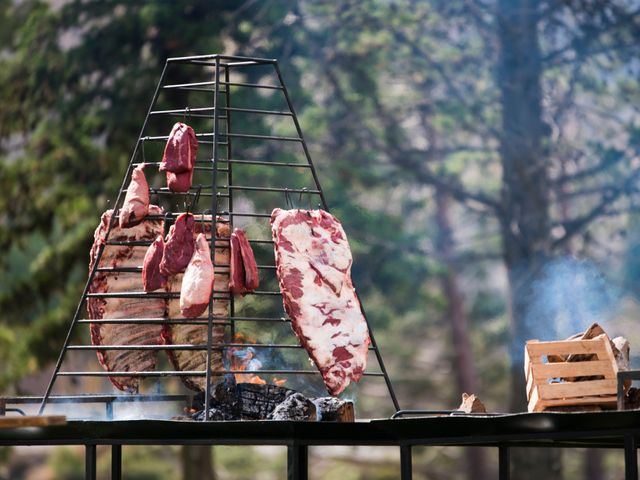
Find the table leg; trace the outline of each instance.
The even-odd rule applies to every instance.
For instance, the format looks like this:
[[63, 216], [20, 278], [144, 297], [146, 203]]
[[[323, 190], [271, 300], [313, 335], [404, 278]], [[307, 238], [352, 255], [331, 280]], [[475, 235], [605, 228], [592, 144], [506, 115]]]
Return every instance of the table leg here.
[[408, 446], [400, 446], [401, 468], [401, 480], [412, 480], [412, 446], [408, 445]]
[[510, 480], [510, 454], [509, 447], [505, 446], [499, 446], [499, 480]]
[[85, 480], [96, 480], [97, 476], [96, 467], [96, 444], [86, 444], [85, 447]]
[[121, 480], [122, 476], [122, 445], [112, 445], [111, 450], [111, 470], [112, 480]]
[[631, 434], [625, 437], [624, 445], [625, 455], [625, 480], [638, 480], [638, 473], [637, 450], [637, 443], [636, 439]]
[[308, 480], [308, 445], [293, 445], [288, 447], [288, 480]]

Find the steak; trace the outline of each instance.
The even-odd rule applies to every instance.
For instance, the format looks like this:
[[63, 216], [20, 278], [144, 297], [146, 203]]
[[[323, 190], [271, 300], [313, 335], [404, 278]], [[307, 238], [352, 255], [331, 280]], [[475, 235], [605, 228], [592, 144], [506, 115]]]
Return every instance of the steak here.
[[123, 205], [119, 214], [119, 224], [120, 228], [130, 228], [140, 223], [148, 213], [149, 205], [149, 187], [144, 172], [144, 164], [141, 164], [132, 171], [131, 180], [126, 193]]
[[252, 249], [243, 230], [236, 228], [231, 235], [230, 242], [231, 252], [230, 279], [229, 288], [232, 293], [243, 295], [248, 292], [254, 291], [259, 285], [258, 269]]
[[[161, 326], [157, 325], [128, 323], [125, 319], [132, 318], [164, 318], [166, 311], [166, 300], [156, 298], [114, 298], [90, 297], [86, 301], [89, 318], [95, 320], [101, 319], [124, 320], [114, 324], [90, 323], [91, 340], [93, 345], [149, 345], [158, 344], [160, 340]], [[100, 224], [95, 231], [93, 244], [90, 254], [90, 272], [95, 262], [100, 249], [103, 244], [104, 248], [98, 267], [137, 267], [142, 264], [147, 248], [143, 246], [135, 246], [105, 245], [107, 230], [113, 211], [109, 210], [102, 215]], [[97, 350], [98, 361], [106, 371], [130, 371], [134, 372], [151, 371], [155, 369], [157, 352], [137, 350]], [[139, 273], [122, 273], [97, 271], [89, 287], [89, 293], [107, 293], [143, 291], [143, 282]], [[123, 229], [114, 225], [109, 235], [109, 240], [122, 241], [150, 241], [163, 233], [163, 220], [146, 220], [131, 228]], [[110, 381], [120, 390], [138, 391], [139, 377], [109, 377]], [[149, 214], [162, 215], [163, 210], [152, 204], [149, 208]]]
[[182, 213], [177, 218], [175, 224], [171, 226], [167, 238], [162, 259], [159, 266], [161, 274], [168, 276], [183, 272], [186, 268], [193, 254], [194, 248], [194, 216], [188, 213]]
[[[165, 344], [191, 344], [205, 346], [207, 342], [208, 325], [182, 325], [166, 324], [162, 331], [162, 339]], [[168, 350], [167, 353], [174, 368], [181, 371], [194, 370], [206, 371], [206, 350]], [[229, 240], [218, 240], [215, 247], [214, 260], [215, 265], [220, 266], [229, 265]], [[210, 242], [211, 222], [211, 216], [197, 216], [195, 220], [194, 236], [202, 232]], [[213, 316], [229, 317], [229, 299], [215, 299], [213, 303]], [[189, 388], [196, 391], [204, 391], [206, 379], [202, 377], [180, 377], [184, 384]], [[168, 314], [171, 319], [185, 318], [182, 314], [180, 308], [180, 300], [172, 298], [168, 302]], [[217, 372], [223, 370], [222, 349], [213, 349], [212, 354], [211, 372]], [[215, 285], [227, 285], [229, 281], [229, 274], [226, 268], [219, 269], [215, 267], [214, 281]], [[170, 292], [180, 292], [183, 281], [183, 274], [178, 274], [170, 278], [169, 282]], [[218, 220], [216, 227], [218, 237], [229, 238], [230, 232], [228, 223]], [[213, 343], [221, 343], [224, 339], [224, 325], [213, 325]]]
[[164, 240], [162, 235], [158, 235], [152, 244], [148, 248], [143, 261], [142, 278], [144, 292], [150, 292], [166, 286], [167, 277], [160, 272], [160, 263], [163, 257], [164, 249]]
[[185, 271], [181, 287], [180, 302], [180, 310], [182, 315], [186, 317], [198, 317], [207, 309], [214, 284], [214, 268], [212, 263], [209, 245], [203, 233], [197, 235], [195, 246], [195, 251]]
[[193, 128], [181, 122], [177, 122], [173, 127], [166, 144], [162, 161], [159, 167], [159, 171], [167, 171], [175, 173], [187, 172], [194, 169], [198, 147], [198, 142]]
[[352, 283], [350, 274], [352, 257], [346, 235], [339, 221], [325, 210], [289, 210], [275, 209], [271, 216], [277, 273], [285, 310], [291, 319], [293, 330], [321, 373], [330, 395], [339, 395], [352, 381], [359, 381], [366, 367], [368, 350], [370, 342], [368, 328]]
[[237, 235], [232, 234], [230, 238], [230, 253], [231, 257], [230, 264], [230, 274], [229, 289], [232, 294], [243, 295], [247, 292], [245, 284], [245, 274], [239, 242]]
[[167, 171], [166, 174], [167, 185], [169, 189], [173, 192], [180, 193], [188, 192], [191, 187], [192, 183], [193, 175], [193, 169], [180, 173], [175, 173]]

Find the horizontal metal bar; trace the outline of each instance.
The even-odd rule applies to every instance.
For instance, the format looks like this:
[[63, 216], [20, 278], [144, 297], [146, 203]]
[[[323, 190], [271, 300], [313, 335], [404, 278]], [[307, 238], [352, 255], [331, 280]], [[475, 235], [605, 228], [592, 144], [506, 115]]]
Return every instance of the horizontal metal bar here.
[[[276, 64], [278, 60], [255, 57], [247, 57], [234, 55], [212, 54], [207, 54], [205, 55], [199, 55], [179, 57], [171, 57], [167, 59], [167, 63], [182, 62], [188, 62], [194, 60], [213, 60], [217, 59], [235, 61], [247, 61], [268, 64]], [[221, 62], [220, 66], [224, 66]]]
[[[72, 350], [207, 350], [207, 344], [156, 344], [152, 345], [71, 345], [66, 348]], [[216, 342], [211, 344], [213, 349], [234, 348], [243, 349], [250, 348], [297, 349], [305, 348], [298, 344], [262, 344], [240, 343], [222, 343]]]
[[[183, 324], [202, 324], [194, 322], [201, 322], [206, 325], [208, 322], [208, 317], [180, 318], [168, 317], [166, 318], [149, 318], [145, 319], [135, 318], [107, 319], [91, 320], [93, 319], [81, 319], [77, 321], [80, 323], [139, 323], [148, 322], [152, 323]], [[261, 322], [290, 323], [290, 319], [283, 317], [261, 317], [239, 316], [225, 316], [213, 315], [214, 322], [219, 322], [232, 320], [236, 321]]]
[[[112, 395], [98, 394], [94, 395], [88, 394], [81, 395], [52, 395], [48, 397], [47, 403], [100, 403], [121, 402], [125, 403], [142, 401], [147, 402], [174, 401], [189, 401], [194, 395], [176, 394], [134, 394]], [[8, 404], [38, 404], [42, 402], [43, 397], [39, 396], [26, 396], [24, 397], [16, 396], [10, 397], [0, 397], [0, 400], [4, 400]]]
[[[57, 376], [92, 376], [103, 377], [107, 376], [118, 377], [157, 377], [180, 376], [206, 376], [206, 371], [168, 371], [112, 371], [108, 372], [104, 371], [71, 371], [59, 372]], [[226, 374], [266, 374], [273, 375], [320, 375], [319, 370], [281, 370], [265, 369], [263, 370], [224, 370], [212, 371], [213, 376], [222, 376]], [[385, 375], [380, 372], [364, 372], [363, 376], [373, 376], [378, 377]]]
[[293, 193], [316, 194], [320, 194], [319, 190], [303, 188], [270, 187], [264, 187], [242, 186], [232, 185], [226, 188], [230, 190], [251, 191], [280, 192], [283, 193]]
[[[302, 139], [298, 137], [280, 136], [269, 135], [234, 133], [220, 133], [219, 137], [243, 138], [265, 140], [290, 141], [302, 142]], [[140, 141], [166, 141], [170, 137], [167, 135], [163, 135], [161, 136], [151, 136], [141, 137]], [[199, 143], [207, 143], [203, 140], [199, 140], [202, 138], [212, 138], [216, 135], [212, 133], [195, 133]], [[225, 141], [219, 141], [217, 145], [226, 145]]]
[[[140, 162], [135, 164], [134, 162], [133, 167], [137, 167], [143, 164], [146, 166], [159, 166], [162, 162]], [[193, 170], [200, 171], [213, 171], [213, 167], [209, 166], [200, 166], [196, 165]], [[211, 164], [211, 160], [196, 160], [196, 163], [200, 164], [204, 163], [207, 164]], [[217, 171], [222, 172], [227, 172], [229, 171], [227, 167], [222, 167], [218, 166]]]
[[264, 161], [246, 160], [232, 159], [227, 160], [220, 160], [218, 161], [234, 164], [243, 164], [255, 166], [266, 166], [281, 167], [304, 168], [311, 168], [311, 164], [299, 163], [275, 162]]
[[[180, 89], [178, 90], [196, 88], [206, 86], [215, 86], [218, 82], [219, 85], [234, 86], [262, 89], [283, 90], [282, 86], [266, 84], [262, 84], [241, 82], [233, 82], [221, 81], [217, 82], [215, 81], [198, 82], [179, 84], [172, 84], [163, 86], [162, 89], [168, 90], [175, 89]], [[209, 89], [203, 89], [206, 91], [215, 91], [213, 87]], [[222, 94], [224, 91], [219, 90]]]
[[[188, 318], [180, 319], [166, 319], [162, 318], [158, 319], [145, 319], [129, 318], [127, 319], [96, 319], [98, 320], [84, 319], [78, 320], [77, 323], [84, 324], [120, 324], [124, 323], [129, 324], [148, 324], [171, 325], [208, 325], [208, 320], [197, 320]], [[231, 321], [219, 320], [212, 320], [213, 325], [222, 325], [224, 326], [231, 325]]]
[[250, 213], [236, 212], [220, 211], [222, 212], [217, 212], [217, 215], [228, 216], [245, 217], [266, 218], [270, 218], [272, 214], [264, 213]]
[[[182, 109], [160, 110], [150, 112], [150, 115], [170, 115], [183, 116], [183, 115], [200, 117], [205, 118], [215, 118], [215, 114], [202, 114], [202, 112], [213, 112], [217, 109], [223, 111], [241, 113], [250, 113], [281, 116], [292, 116], [291, 112], [275, 110], [254, 109], [234, 107], [201, 107], [193, 108], [187, 107]], [[226, 115], [224, 116], [219, 116], [218, 119], [226, 119]]]
[[[86, 294], [87, 298], [147, 298], [149, 299], [180, 298], [180, 292], [168, 292], [156, 291], [152, 292], [136, 291], [128, 292], [96, 292]], [[281, 292], [265, 291], [253, 291], [251, 292], [246, 292], [245, 295], [266, 296], [280, 296]], [[218, 295], [213, 294], [213, 300], [217, 299], [221, 300], [228, 299], [231, 297], [230, 291], [214, 290], [214, 293], [218, 293]]]

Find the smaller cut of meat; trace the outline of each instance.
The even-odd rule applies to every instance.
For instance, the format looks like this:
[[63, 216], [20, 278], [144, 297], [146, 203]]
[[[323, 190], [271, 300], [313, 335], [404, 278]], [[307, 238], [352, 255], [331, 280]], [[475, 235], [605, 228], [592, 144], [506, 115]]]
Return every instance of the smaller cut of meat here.
[[130, 228], [140, 223], [148, 213], [149, 205], [149, 187], [143, 170], [145, 165], [143, 163], [132, 171], [131, 181], [128, 187], [124, 202], [119, 214], [119, 224], [120, 228]]
[[164, 275], [168, 276], [183, 272], [186, 268], [193, 254], [194, 248], [193, 234], [194, 230], [194, 216], [188, 213], [183, 213], [178, 216], [174, 225], [170, 228], [165, 245], [163, 257], [160, 264], [160, 272]]
[[181, 193], [188, 192], [191, 187], [193, 178], [193, 169], [180, 173], [175, 173], [167, 171], [166, 176], [167, 185], [170, 191], [177, 193]]
[[180, 310], [182, 315], [188, 318], [198, 317], [207, 309], [211, 293], [214, 283], [214, 272], [209, 245], [205, 235], [201, 233], [196, 239], [195, 251], [186, 269], [182, 282], [180, 297]]
[[231, 293], [243, 295], [248, 292], [252, 292], [258, 287], [259, 283], [258, 270], [253, 251], [242, 229], [236, 228], [231, 235], [230, 240], [231, 252], [230, 279], [229, 288]]
[[159, 289], [165, 286], [167, 282], [167, 277], [160, 272], [160, 263], [163, 257], [164, 249], [164, 240], [162, 235], [158, 235], [154, 242], [148, 248], [144, 258], [142, 273], [144, 291], [149, 292]]
[[187, 172], [193, 169], [198, 148], [198, 142], [193, 128], [183, 123], [177, 122], [173, 127], [166, 144], [162, 161], [159, 168], [160, 171], [167, 171], [175, 173]]
[[245, 283], [245, 274], [239, 242], [237, 235], [232, 234], [230, 238], [230, 248], [231, 252], [230, 273], [229, 289], [232, 294], [240, 295], [244, 295], [247, 291]]

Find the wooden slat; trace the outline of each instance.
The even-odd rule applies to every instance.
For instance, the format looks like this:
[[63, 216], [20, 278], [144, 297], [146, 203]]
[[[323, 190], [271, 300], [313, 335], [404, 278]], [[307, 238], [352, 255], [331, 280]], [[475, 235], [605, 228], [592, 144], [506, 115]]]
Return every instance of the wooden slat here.
[[66, 416], [12, 416], [10, 417], [0, 417], [0, 429], [43, 426], [64, 425], [66, 424]]
[[588, 396], [576, 398], [552, 399], [539, 402], [542, 408], [535, 411], [541, 411], [548, 407], [561, 406], [589, 405], [613, 406], [617, 405], [617, 397], [610, 395], [603, 396]]
[[547, 379], [554, 378], [579, 377], [586, 376], [602, 375], [607, 379], [616, 379], [616, 373], [612, 368], [610, 360], [595, 360], [593, 361], [571, 362], [540, 364], [535, 364], [531, 366], [533, 376], [538, 384], [547, 383]]
[[596, 338], [596, 339], [573, 341], [560, 341], [527, 343], [526, 348], [533, 362], [535, 358], [550, 355], [590, 354], [597, 354], [599, 359], [604, 359], [608, 354], [605, 345], [608, 341], [604, 338]]
[[617, 380], [591, 380], [593, 381], [572, 382], [541, 385], [537, 386], [540, 397], [545, 400], [557, 398], [573, 398], [586, 396], [616, 394]]

